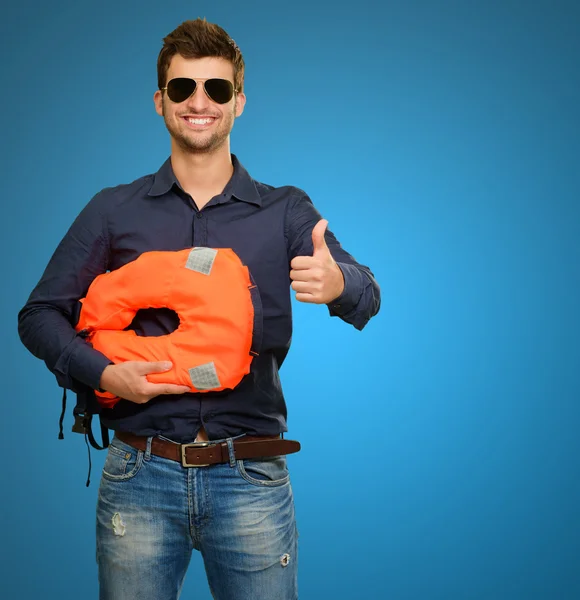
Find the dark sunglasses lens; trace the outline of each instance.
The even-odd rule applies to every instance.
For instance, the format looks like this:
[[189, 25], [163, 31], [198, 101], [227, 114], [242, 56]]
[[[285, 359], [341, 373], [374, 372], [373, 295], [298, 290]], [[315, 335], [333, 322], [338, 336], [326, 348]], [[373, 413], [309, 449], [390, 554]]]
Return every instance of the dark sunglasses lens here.
[[224, 104], [230, 101], [233, 95], [233, 86], [230, 81], [222, 79], [209, 79], [204, 84], [206, 92], [211, 99], [217, 103]]
[[175, 78], [168, 82], [167, 87], [167, 94], [171, 101], [178, 103], [185, 101], [190, 96], [194, 93], [196, 87], [196, 83], [194, 80], [186, 78]]

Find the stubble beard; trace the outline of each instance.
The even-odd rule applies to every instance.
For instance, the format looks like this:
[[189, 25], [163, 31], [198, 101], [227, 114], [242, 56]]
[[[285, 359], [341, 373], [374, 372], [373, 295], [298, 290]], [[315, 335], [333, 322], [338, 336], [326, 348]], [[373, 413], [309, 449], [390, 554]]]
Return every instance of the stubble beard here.
[[195, 137], [196, 133], [192, 131], [189, 135], [185, 134], [172, 122], [167, 117], [165, 99], [163, 99], [163, 117], [167, 128], [171, 136], [182, 150], [188, 153], [197, 154], [211, 153], [217, 151], [226, 142], [234, 124], [235, 116], [235, 105], [230, 112], [223, 113], [221, 127], [209, 136], [200, 137]]

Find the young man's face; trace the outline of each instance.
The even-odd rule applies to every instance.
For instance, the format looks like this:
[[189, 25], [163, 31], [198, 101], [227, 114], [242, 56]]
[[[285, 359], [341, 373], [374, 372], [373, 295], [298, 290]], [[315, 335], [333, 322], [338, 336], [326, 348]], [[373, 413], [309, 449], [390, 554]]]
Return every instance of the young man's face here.
[[175, 78], [190, 78], [198, 81], [195, 91], [190, 97], [179, 103], [173, 102], [168, 96], [166, 91], [156, 91], [154, 97], [156, 112], [164, 118], [167, 129], [174, 140], [185, 151], [196, 153], [212, 152], [219, 148], [228, 140], [235, 118], [241, 115], [245, 102], [245, 96], [241, 93], [235, 94], [229, 102], [220, 104], [212, 100], [205, 92], [200, 81], [215, 78], [229, 80], [233, 85], [234, 79], [233, 65], [225, 59], [213, 57], [194, 59], [187, 59], [179, 55], [173, 56], [168, 69], [166, 83]]

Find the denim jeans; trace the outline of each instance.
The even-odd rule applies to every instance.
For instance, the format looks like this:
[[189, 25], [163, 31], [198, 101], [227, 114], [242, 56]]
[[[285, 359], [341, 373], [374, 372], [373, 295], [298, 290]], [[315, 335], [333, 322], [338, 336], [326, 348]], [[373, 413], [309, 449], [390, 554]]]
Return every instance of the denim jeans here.
[[230, 442], [230, 463], [185, 469], [180, 463], [150, 454], [150, 437], [146, 451], [137, 450], [114, 437], [109, 447], [99, 488], [97, 507], [97, 559], [99, 576], [100, 600], [176, 600], [179, 596], [193, 549], [201, 552], [212, 596], [218, 600], [295, 600], [297, 596], [297, 536], [293, 497], [285, 456], [247, 460], [235, 460]]

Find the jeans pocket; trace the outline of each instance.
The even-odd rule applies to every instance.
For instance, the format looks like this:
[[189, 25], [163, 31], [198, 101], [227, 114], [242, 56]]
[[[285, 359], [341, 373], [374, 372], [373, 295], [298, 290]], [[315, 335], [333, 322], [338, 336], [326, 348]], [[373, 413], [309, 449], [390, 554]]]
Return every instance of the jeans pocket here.
[[133, 478], [139, 471], [142, 465], [144, 452], [136, 449], [114, 438], [109, 445], [106, 459], [103, 468], [103, 477], [111, 481], [124, 481]]
[[254, 459], [237, 460], [237, 469], [241, 476], [248, 482], [256, 486], [265, 487], [275, 487], [284, 485], [288, 483], [290, 478], [287, 466], [286, 455]]

